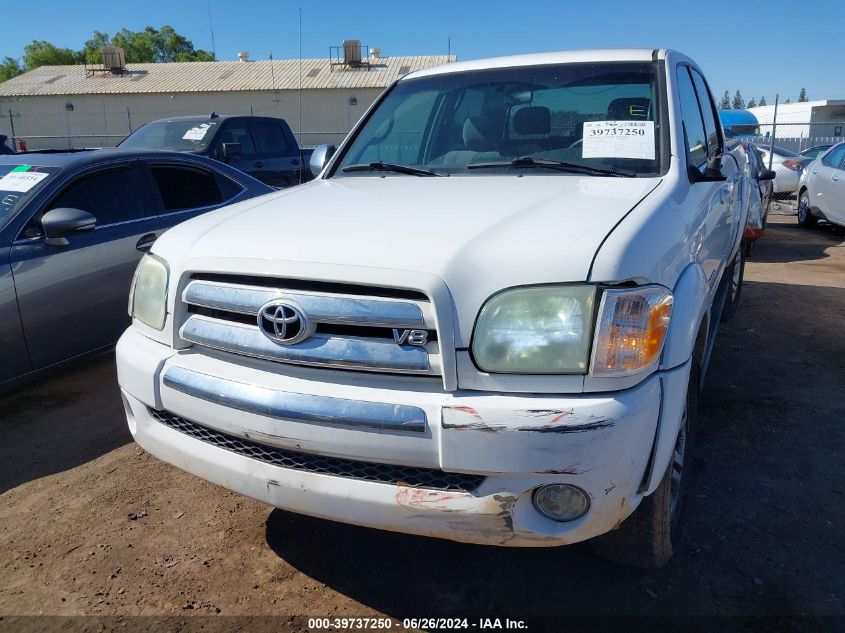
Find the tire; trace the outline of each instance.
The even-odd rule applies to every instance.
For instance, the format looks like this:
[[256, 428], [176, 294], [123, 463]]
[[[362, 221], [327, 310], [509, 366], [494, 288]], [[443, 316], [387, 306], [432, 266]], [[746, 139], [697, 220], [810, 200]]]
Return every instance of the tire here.
[[727, 294], [722, 315], [722, 321], [728, 321], [733, 318], [738, 309], [741, 297], [744, 278], [744, 271], [746, 258], [745, 245], [741, 244], [733, 261], [725, 272], [727, 287]]
[[659, 485], [653, 493], [643, 499], [637, 509], [615, 530], [590, 540], [592, 548], [596, 554], [611, 561], [638, 568], [661, 568], [670, 560], [680, 537], [685, 497], [692, 471], [692, 452], [694, 444], [697, 415], [699, 381], [697, 364], [694, 359], [687, 390], [685, 415], [676, 442], [676, 449]]
[[808, 190], [804, 189], [799, 193], [798, 210], [797, 217], [799, 226], [807, 228], [817, 225], [818, 219], [811, 212], [809, 194]]
[[748, 258], [752, 256], [753, 245], [755, 244], [755, 240], [747, 240], [744, 247], [744, 254], [746, 258]]

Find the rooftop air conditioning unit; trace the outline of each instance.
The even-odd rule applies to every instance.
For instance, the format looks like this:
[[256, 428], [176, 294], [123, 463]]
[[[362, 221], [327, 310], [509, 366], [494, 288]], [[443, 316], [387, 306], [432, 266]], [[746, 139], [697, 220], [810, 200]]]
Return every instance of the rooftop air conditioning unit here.
[[105, 69], [115, 74], [122, 74], [125, 69], [126, 64], [124, 51], [121, 47], [113, 46], [106, 46], [101, 49], [104, 70]]
[[361, 53], [361, 44], [360, 40], [344, 40], [343, 44], [344, 58], [344, 63], [348, 65], [360, 65], [362, 60]]

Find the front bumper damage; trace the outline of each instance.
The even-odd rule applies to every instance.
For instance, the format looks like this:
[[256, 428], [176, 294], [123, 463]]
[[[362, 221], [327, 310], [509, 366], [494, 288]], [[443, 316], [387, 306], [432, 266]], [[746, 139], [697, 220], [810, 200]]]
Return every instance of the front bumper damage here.
[[[686, 387], [685, 367], [652, 375], [632, 389], [609, 394], [545, 395], [508, 395], [469, 391], [444, 392], [434, 381], [408, 381], [406, 377], [362, 376], [343, 372], [286, 367], [284, 376], [269, 362], [239, 359], [236, 365], [230, 357], [175, 350], [151, 340], [130, 328], [117, 344], [119, 378], [132, 436], [150, 453], [186, 471], [240, 493], [290, 511], [368, 527], [474, 543], [515, 546], [556, 546], [581, 541], [614, 529], [638, 506], [648, 473], [661, 412], [663, 390]], [[283, 467], [187, 435], [156, 420], [154, 413], [164, 411], [225, 434], [285, 450], [365, 463], [384, 463], [484, 476], [474, 490], [445, 490]], [[576, 485], [588, 494], [591, 508], [582, 518], [562, 524], [540, 514], [531, 503], [534, 489], [549, 482]], [[208, 376], [207, 391], [186, 389], [172, 377]], [[362, 405], [380, 405], [361, 418]]]

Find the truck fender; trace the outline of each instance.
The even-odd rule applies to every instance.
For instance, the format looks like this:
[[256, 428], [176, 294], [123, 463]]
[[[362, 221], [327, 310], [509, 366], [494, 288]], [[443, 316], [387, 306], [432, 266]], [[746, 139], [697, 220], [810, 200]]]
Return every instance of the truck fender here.
[[660, 369], [664, 370], [679, 366], [686, 362], [693, 354], [700, 325], [708, 310], [707, 299], [708, 285], [704, 272], [697, 264], [691, 264], [682, 272], [673, 292], [673, 300], [672, 313], [662, 355]]
[[690, 373], [694, 360], [690, 357], [686, 363], [669, 371], [661, 373], [660, 377], [661, 385], [661, 399], [660, 412], [650, 466], [641, 488], [644, 495], [651, 495], [659, 485], [667, 469], [675, 447], [676, 438], [685, 414]]
[[686, 407], [686, 397], [693, 355], [703, 321], [707, 318], [708, 303], [707, 298], [707, 280], [701, 267], [692, 263], [682, 273], [674, 288], [672, 314], [664, 348], [661, 365], [661, 401], [660, 414], [649, 468], [641, 490], [646, 495], [653, 493], [659, 484], [669, 464]]

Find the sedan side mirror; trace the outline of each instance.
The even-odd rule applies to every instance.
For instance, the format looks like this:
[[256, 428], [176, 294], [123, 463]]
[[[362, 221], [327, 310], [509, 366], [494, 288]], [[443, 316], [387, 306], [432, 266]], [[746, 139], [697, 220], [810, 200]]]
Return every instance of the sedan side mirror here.
[[314, 177], [318, 176], [334, 154], [337, 149], [335, 145], [322, 144], [315, 148], [309, 160], [309, 170]]
[[42, 217], [41, 222], [47, 244], [58, 246], [64, 246], [69, 243], [65, 236], [70, 232], [93, 229], [96, 224], [96, 217], [89, 212], [73, 208], [56, 208], [48, 211]]
[[776, 176], [776, 172], [772, 170], [764, 169], [759, 173], [758, 177], [758, 181], [765, 181], [774, 180]]
[[224, 159], [229, 159], [238, 156], [242, 156], [242, 144], [235, 142], [227, 142], [222, 144], [222, 152]]

